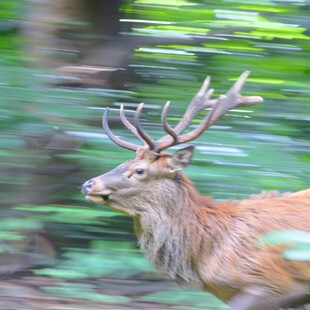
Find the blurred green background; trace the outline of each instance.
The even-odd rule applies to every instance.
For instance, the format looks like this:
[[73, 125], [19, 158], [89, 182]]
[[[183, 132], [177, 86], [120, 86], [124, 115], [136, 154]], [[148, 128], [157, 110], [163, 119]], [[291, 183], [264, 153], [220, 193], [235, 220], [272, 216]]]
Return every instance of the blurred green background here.
[[[129, 119], [140, 102], [146, 102], [141, 124], [155, 139], [163, 135], [160, 120], [161, 109], [167, 100], [171, 101], [169, 123], [175, 125], [207, 74], [212, 77], [211, 87], [215, 89], [215, 97], [226, 92], [244, 70], [252, 71], [243, 90], [243, 95], [258, 95], [264, 97], [264, 104], [229, 112], [209, 130], [193, 143], [196, 148], [194, 161], [186, 172], [200, 191], [217, 199], [241, 199], [265, 190], [296, 191], [309, 187], [310, 181], [310, 131], [309, 76], [310, 2], [306, 0], [261, 0], [255, 4], [252, 0], [54, 0], [1, 0], [0, 5], [0, 170], [1, 193], [0, 246], [0, 288], [6, 292], [7, 303], [13, 301], [9, 298], [22, 291], [26, 301], [41, 293], [41, 303], [47, 295], [50, 304], [62, 296], [77, 306], [86, 300], [88, 305], [118, 305], [119, 309], [142, 306], [146, 309], [222, 309], [224, 305], [209, 294], [178, 288], [160, 277], [147, 262], [138, 248], [131, 219], [101, 206], [88, 204], [80, 192], [80, 186], [85, 180], [108, 171], [122, 162], [134, 157], [134, 153], [114, 145], [101, 130], [101, 120], [105, 107], [111, 107], [110, 124], [116, 134], [131, 142], [139, 143], [120, 123], [118, 107], [124, 103]], [[191, 129], [204, 117], [201, 112]]]

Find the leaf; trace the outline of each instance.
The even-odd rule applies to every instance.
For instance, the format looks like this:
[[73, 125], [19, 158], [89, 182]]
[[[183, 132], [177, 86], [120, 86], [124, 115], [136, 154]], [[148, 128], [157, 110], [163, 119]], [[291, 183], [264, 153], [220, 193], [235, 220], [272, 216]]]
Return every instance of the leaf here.
[[141, 299], [149, 301], [157, 302], [159, 301], [165, 303], [177, 303], [189, 305], [197, 307], [201, 307], [205, 308], [207, 306], [218, 308], [223, 307], [223, 302], [218, 299], [210, 293], [203, 292], [191, 289], [186, 290], [179, 288], [176, 289], [152, 293], [142, 297]]
[[264, 244], [269, 245], [280, 245], [296, 243], [308, 245], [310, 245], [310, 232], [303, 231], [297, 230], [279, 230], [275, 231], [269, 232], [265, 234], [264, 235], [261, 240]]
[[42, 223], [38, 221], [30, 219], [24, 219], [26, 218], [21, 219], [17, 218], [6, 218], [5, 220], [1, 220], [0, 223], [0, 228], [3, 230], [9, 230], [28, 229], [41, 229], [42, 227]]
[[277, 231], [269, 232], [264, 235], [260, 240], [261, 243], [268, 246], [273, 245], [285, 245], [289, 248], [285, 249], [282, 254], [285, 258], [293, 260], [304, 261], [310, 261], [310, 233], [305, 231], [293, 230], [279, 230]]
[[282, 256], [288, 259], [302, 261], [310, 261], [310, 243], [306, 245], [304, 245], [304, 244], [296, 246], [291, 247], [291, 248], [284, 251]]

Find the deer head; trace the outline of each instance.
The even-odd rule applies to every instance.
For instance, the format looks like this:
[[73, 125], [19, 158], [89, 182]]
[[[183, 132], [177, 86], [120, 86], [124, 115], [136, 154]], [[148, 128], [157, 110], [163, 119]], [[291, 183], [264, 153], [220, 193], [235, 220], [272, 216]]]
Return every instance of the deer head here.
[[[163, 127], [168, 134], [155, 142], [143, 129], [140, 123], [140, 116], [143, 106], [143, 102], [139, 105], [136, 111], [133, 124], [129, 122], [125, 116], [123, 106], [120, 109], [120, 117], [124, 125], [135, 135], [144, 142], [144, 145], [137, 145], [120, 139], [111, 132], [108, 123], [109, 108], [106, 109], [103, 118], [103, 128], [110, 139], [120, 146], [136, 152], [136, 158], [124, 163], [107, 173], [94, 178], [84, 183], [81, 192], [86, 195], [87, 200], [94, 203], [105, 204], [114, 209], [134, 217], [151, 208], [160, 208], [163, 202], [172, 204], [175, 200], [174, 196], [178, 194], [178, 182], [182, 169], [188, 166], [193, 154], [193, 147], [190, 146], [177, 151], [173, 154], [162, 153], [163, 150], [176, 145], [186, 143], [197, 138], [227, 111], [236, 107], [253, 105], [264, 101], [260, 96], [241, 96], [240, 92], [250, 72], [244, 72], [235, 83], [226, 95], [222, 95], [216, 99], [210, 99], [214, 89], [209, 89], [210, 77], [206, 78], [202, 86], [189, 105], [181, 121], [173, 128], [167, 123], [167, 115], [170, 102], [168, 101], [164, 107], [161, 116]], [[182, 135], [182, 132], [186, 129], [198, 112], [207, 108], [212, 108], [196, 129]]]

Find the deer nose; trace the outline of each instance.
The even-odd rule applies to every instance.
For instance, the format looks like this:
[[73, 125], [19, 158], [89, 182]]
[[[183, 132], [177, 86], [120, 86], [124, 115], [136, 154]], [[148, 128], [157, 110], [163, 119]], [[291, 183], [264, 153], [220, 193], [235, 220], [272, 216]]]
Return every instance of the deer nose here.
[[90, 193], [93, 188], [95, 184], [96, 183], [92, 180], [89, 180], [85, 182], [82, 186], [81, 192], [85, 195]]

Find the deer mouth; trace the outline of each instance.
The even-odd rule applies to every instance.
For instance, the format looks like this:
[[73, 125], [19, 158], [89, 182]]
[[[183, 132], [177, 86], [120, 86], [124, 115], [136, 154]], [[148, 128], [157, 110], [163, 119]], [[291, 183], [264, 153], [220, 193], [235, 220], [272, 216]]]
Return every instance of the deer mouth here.
[[100, 193], [96, 194], [92, 194], [86, 195], [85, 199], [89, 201], [89, 202], [96, 203], [101, 203], [101, 204], [109, 200], [110, 198], [110, 193], [105, 194], [104, 192], [104, 194]]
[[109, 200], [109, 195], [101, 195], [102, 199], [105, 201]]

